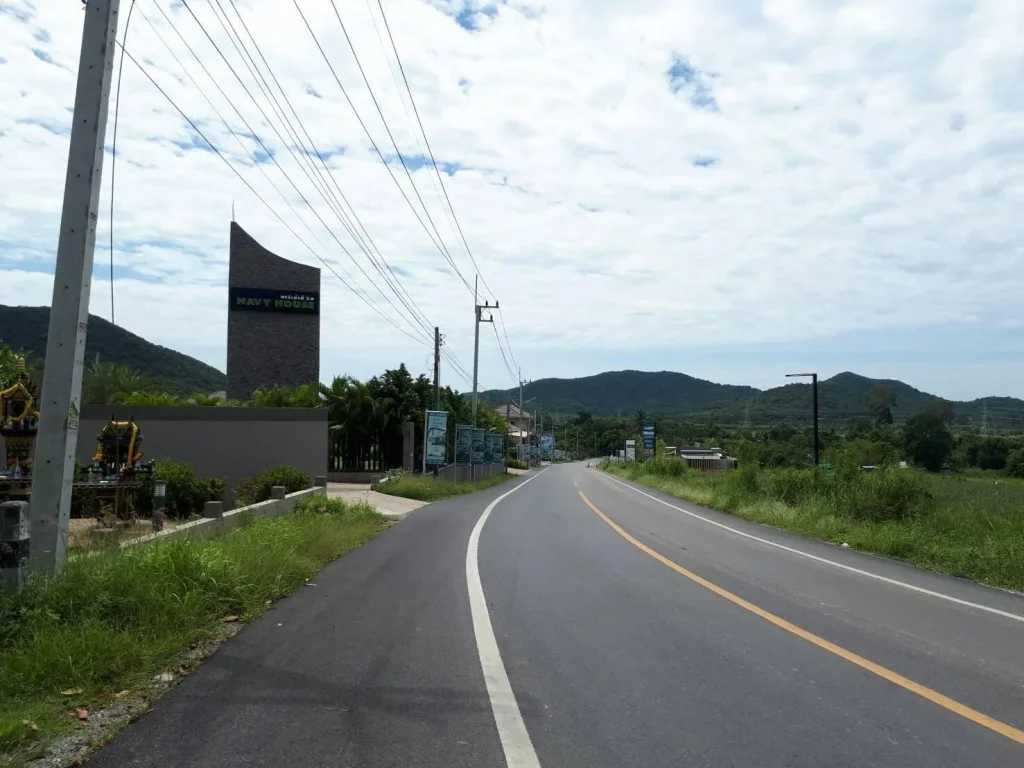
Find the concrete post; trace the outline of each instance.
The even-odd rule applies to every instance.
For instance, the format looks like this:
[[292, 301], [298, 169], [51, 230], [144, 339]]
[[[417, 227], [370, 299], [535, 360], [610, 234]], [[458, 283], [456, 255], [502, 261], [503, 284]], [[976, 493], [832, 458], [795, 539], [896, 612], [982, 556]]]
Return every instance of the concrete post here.
[[24, 501], [8, 501], [0, 504], [0, 592], [18, 591], [23, 587], [29, 563], [30, 531], [29, 503]]
[[403, 423], [403, 471], [413, 473], [415, 469], [414, 450], [415, 451], [415, 424], [409, 420]]
[[285, 498], [287, 494], [287, 490], [285, 486], [272, 486], [270, 493], [270, 498], [274, 500], [280, 500]]
[[223, 502], [215, 501], [208, 501], [204, 503], [203, 518], [219, 519], [223, 517], [224, 511], [224, 507]]
[[91, 279], [110, 87], [120, 0], [91, 0], [85, 7], [82, 42], [56, 261], [43, 377], [39, 427], [33, 465], [32, 513], [36, 545], [32, 550], [32, 566], [50, 574], [61, 571], [69, 534], [71, 494], [75, 462]]

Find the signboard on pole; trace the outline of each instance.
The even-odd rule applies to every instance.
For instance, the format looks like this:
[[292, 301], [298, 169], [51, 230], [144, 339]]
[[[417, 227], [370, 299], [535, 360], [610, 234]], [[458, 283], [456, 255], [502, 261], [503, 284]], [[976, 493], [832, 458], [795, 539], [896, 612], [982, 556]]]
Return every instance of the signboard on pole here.
[[485, 437], [486, 433], [484, 429], [480, 428], [472, 428], [472, 438], [471, 461], [473, 465], [476, 465], [485, 463]]
[[645, 458], [652, 458], [655, 454], [656, 440], [655, 425], [652, 420], [645, 420], [643, 424], [643, 454]]
[[490, 464], [494, 462], [493, 451], [495, 435], [491, 433], [485, 433], [484, 438], [484, 454], [483, 463]]
[[549, 460], [553, 458], [554, 450], [554, 434], [546, 434], [541, 436], [541, 451], [542, 457], [549, 459]]
[[447, 430], [447, 423], [448, 413], [444, 411], [433, 411], [427, 410], [425, 416], [425, 430], [423, 460], [425, 473], [427, 467], [443, 466], [446, 462]]
[[625, 459], [631, 461], [635, 460], [636, 456], [636, 440], [626, 440], [625, 445]]
[[503, 435], [496, 435], [496, 443], [494, 455], [494, 460], [497, 462], [504, 462], [506, 457], [505, 448], [506, 437]]
[[469, 466], [472, 462], [472, 439], [473, 427], [469, 425], [458, 425], [456, 435], [456, 464], [460, 466]]

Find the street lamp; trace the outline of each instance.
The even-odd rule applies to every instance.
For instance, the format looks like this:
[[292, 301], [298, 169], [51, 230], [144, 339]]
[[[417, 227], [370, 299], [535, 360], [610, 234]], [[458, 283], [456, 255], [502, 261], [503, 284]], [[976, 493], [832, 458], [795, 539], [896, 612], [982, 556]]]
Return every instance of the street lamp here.
[[808, 377], [812, 379], [812, 396], [813, 418], [813, 457], [814, 467], [817, 468], [819, 464], [819, 419], [818, 396], [818, 373], [799, 373], [786, 375], [787, 378], [802, 377]]

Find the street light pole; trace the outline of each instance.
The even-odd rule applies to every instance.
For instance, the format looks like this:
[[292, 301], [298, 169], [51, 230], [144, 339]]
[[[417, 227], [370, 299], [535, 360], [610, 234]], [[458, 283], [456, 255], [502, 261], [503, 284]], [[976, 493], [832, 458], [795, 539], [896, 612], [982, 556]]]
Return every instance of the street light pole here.
[[788, 374], [786, 378], [804, 377], [808, 377], [812, 379], [812, 397], [813, 419], [813, 462], [816, 469], [819, 465], [819, 412], [818, 389], [818, 373], [801, 373], [799, 374]]

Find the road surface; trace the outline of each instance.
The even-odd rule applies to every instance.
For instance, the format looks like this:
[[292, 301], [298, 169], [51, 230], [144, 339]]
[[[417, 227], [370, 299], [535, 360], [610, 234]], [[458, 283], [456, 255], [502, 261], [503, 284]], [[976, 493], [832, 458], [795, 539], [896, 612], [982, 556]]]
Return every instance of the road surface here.
[[252, 766], [606, 768], [629, 766], [980, 768], [1024, 766], [1024, 598], [788, 535], [641, 489], [579, 464], [550, 467], [495, 489], [426, 507], [320, 573], [315, 582], [247, 627], [93, 759], [96, 768]]

